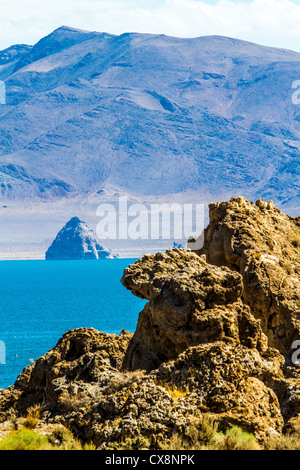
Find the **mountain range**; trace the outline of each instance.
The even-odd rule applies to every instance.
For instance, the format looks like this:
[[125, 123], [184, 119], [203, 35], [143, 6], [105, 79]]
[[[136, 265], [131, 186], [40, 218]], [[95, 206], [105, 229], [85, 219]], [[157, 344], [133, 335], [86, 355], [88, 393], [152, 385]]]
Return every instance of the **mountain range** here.
[[[46, 246], [61, 225], [73, 216], [82, 216], [90, 222], [96, 206], [104, 200], [114, 200], [122, 194], [135, 201], [171, 200], [209, 203], [241, 195], [249, 199], [272, 199], [279, 208], [294, 216], [299, 214], [300, 105], [292, 103], [293, 83], [300, 79], [300, 54], [292, 51], [267, 47], [227, 37], [213, 36], [186, 39], [152, 34], [126, 33], [121, 35], [84, 31], [64, 26], [57, 29], [34, 45], [16, 45], [0, 52], [0, 80], [5, 83], [6, 95], [5, 104], [0, 104], [0, 185], [1, 203], [0, 224], [5, 227], [0, 240], [0, 256], [8, 242], [17, 244], [25, 231], [36, 221], [40, 231], [34, 243]], [[42, 215], [52, 227], [47, 241], [41, 225]], [[35, 238], [30, 234], [28, 245]]]

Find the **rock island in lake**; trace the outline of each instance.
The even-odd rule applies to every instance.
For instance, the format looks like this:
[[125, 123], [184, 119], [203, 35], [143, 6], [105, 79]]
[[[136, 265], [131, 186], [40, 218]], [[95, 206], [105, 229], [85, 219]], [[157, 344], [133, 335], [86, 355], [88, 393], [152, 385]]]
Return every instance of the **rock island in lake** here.
[[77, 217], [73, 217], [59, 232], [51, 245], [46, 252], [46, 260], [75, 260], [98, 259], [106, 259], [115, 257], [108, 249], [102, 246], [88, 225]]

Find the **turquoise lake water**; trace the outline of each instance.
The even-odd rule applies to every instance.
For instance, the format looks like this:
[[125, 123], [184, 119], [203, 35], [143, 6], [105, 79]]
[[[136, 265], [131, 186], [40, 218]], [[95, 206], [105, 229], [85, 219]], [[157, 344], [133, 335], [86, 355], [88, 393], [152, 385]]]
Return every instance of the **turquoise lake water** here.
[[19, 374], [25, 367], [52, 348], [66, 331], [81, 327], [90, 327], [109, 333], [119, 333], [122, 328], [134, 332], [136, 328], [139, 314], [146, 302], [137, 298], [120, 283], [124, 268], [135, 261], [130, 259], [115, 259], [117, 260], [85, 261], [0, 261], [0, 388], [4, 388], [13, 384]]

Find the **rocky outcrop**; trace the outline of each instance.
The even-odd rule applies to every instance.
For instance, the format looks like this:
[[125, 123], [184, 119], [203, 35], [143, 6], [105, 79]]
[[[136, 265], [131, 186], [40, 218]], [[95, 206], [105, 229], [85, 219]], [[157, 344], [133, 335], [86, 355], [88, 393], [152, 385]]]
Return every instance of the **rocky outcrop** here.
[[92, 441], [101, 449], [107, 449], [127, 438], [147, 438], [147, 446], [157, 448], [176, 433], [184, 434], [188, 423], [208, 415], [213, 417], [221, 430], [237, 425], [254, 434], [261, 443], [286, 431], [300, 435], [300, 368], [290, 360], [291, 341], [298, 338], [299, 306], [299, 220], [288, 217], [268, 203], [260, 201], [254, 204], [242, 198], [236, 198], [227, 202], [210, 205], [211, 221], [204, 234], [204, 245], [200, 253], [177, 248], [153, 255], [146, 255], [124, 270], [122, 284], [135, 295], [148, 301], [140, 314], [136, 332], [112, 335], [85, 328], [70, 331], [65, 334], [54, 348], [23, 371], [13, 386], [0, 392], [0, 422], [6, 420], [11, 412], [22, 417], [31, 406], [40, 405], [42, 422], [63, 424], [86, 442]]
[[226, 266], [232, 270], [240, 273], [243, 279], [243, 302], [250, 307], [255, 318], [260, 319], [262, 328], [268, 339], [269, 345], [277, 348], [288, 360], [292, 355], [292, 346], [294, 341], [300, 339], [300, 218], [292, 218], [285, 214], [275, 207], [271, 201], [267, 202], [259, 200], [255, 204], [241, 197], [234, 198], [229, 201], [210, 205], [210, 223], [204, 234], [204, 247], [197, 253], [205, 254], [208, 262], [217, 266]]
[[255, 320], [248, 307], [243, 305], [241, 299], [243, 287], [242, 278], [240, 274], [225, 267], [217, 267], [207, 264], [204, 259], [191, 252], [184, 250], [176, 249], [154, 255], [146, 255], [124, 271], [122, 283], [136, 295], [149, 301], [140, 315], [135, 335], [128, 348], [124, 362], [124, 367], [130, 370], [141, 369], [152, 370], [163, 362], [175, 358], [189, 347], [221, 340], [231, 344], [242, 344], [248, 347], [255, 347], [262, 352], [267, 351], [267, 339], [261, 330], [259, 321]]
[[[132, 293], [149, 301], [141, 313], [136, 331], [126, 352], [123, 365], [125, 369], [132, 370], [143, 368], [150, 370], [161, 366], [162, 362], [172, 360], [193, 348], [206, 348], [206, 361], [210, 358], [211, 351], [218, 343], [224, 353], [225, 346], [230, 346], [234, 364], [240, 363], [235, 352], [246, 347], [248, 358], [255, 352], [257, 359], [271, 366], [272, 372], [266, 376], [254, 373], [255, 367], [248, 376], [253, 388], [253, 395], [261, 390], [262, 384], [275, 393], [285, 429], [299, 429], [300, 417], [300, 378], [298, 366], [292, 362], [295, 340], [300, 340], [300, 219], [286, 216], [271, 203], [258, 200], [255, 204], [243, 198], [234, 198], [229, 201], [210, 205], [210, 224], [204, 232], [204, 246], [198, 251], [173, 250], [143, 257], [124, 271], [122, 282]], [[250, 407], [249, 395], [243, 405]], [[227, 378], [224, 383], [233, 385], [232, 381]], [[224, 404], [225, 392], [220, 402]]]
[[59, 232], [52, 244], [48, 249], [45, 256], [47, 260], [75, 260], [98, 259], [105, 259], [113, 257], [110, 251], [100, 245], [92, 230], [82, 221], [77, 217], [73, 217]]
[[268, 384], [276, 377], [281, 377], [280, 367], [281, 357], [275, 355], [262, 359], [257, 350], [219, 341], [189, 348], [172, 361], [165, 362], [152, 372], [122, 370], [122, 360], [133, 334], [111, 335], [83, 328], [67, 332], [54, 348], [23, 371], [13, 386], [0, 392], [0, 421], [6, 421], [8, 416], [25, 416], [30, 408], [39, 405], [41, 422], [63, 424], [84, 441], [92, 441], [100, 448], [109, 448], [114, 443], [126, 438], [144, 437], [155, 447], [177, 432], [184, 430], [187, 422], [199, 418], [209, 412], [215, 417], [221, 429], [237, 423], [261, 439], [282, 432], [283, 422], [277, 397]]

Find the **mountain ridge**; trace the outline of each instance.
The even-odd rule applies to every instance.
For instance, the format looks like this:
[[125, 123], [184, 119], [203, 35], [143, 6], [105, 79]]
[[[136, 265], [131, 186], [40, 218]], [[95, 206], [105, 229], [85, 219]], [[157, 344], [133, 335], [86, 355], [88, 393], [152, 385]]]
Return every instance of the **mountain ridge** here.
[[[45, 211], [51, 206], [51, 217], [61, 205], [81, 207], [83, 219], [104, 201], [116, 200], [121, 194], [141, 201], [163, 199], [169, 201], [208, 203], [242, 195], [251, 200], [273, 200], [278, 207], [294, 217], [299, 211], [300, 107], [292, 103], [292, 85], [300, 76], [300, 54], [292, 51], [267, 47], [236, 39], [219, 36], [204, 36], [197, 38], [178, 38], [158, 34], [126, 33], [118, 36], [107, 33], [83, 31], [63, 25], [32, 46], [13, 46], [0, 53], [0, 78], [6, 85], [6, 105], [0, 105], [0, 199], [10, 210], [31, 207], [31, 218], [36, 205], [42, 204]], [[58, 220], [54, 224], [50, 236], [55, 235], [59, 227]], [[7, 226], [6, 211], [0, 211], [0, 217]], [[75, 214], [69, 210], [59, 223]]]
[[[159, 186], [163, 194], [183, 192], [188, 188], [213, 196], [217, 181], [211, 189], [204, 178], [208, 176], [209, 166], [218, 164], [218, 152], [225, 168], [233, 154], [242, 151], [232, 140], [244, 140], [244, 151], [250, 153], [264, 151], [269, 147], [273, 154], [299, 152], [299, 125], [293, 126], [290, 117], [285, 116], [285, 122], [276, 121], [279, 117], [266, 85], [259, 82], [269, 81], [283, 66], [300, 62], [300, 54], [291, 51], [274, 49], [235, 39], [216, 36], [183, 39], [159, 35], [128, 33], [118, 36], [102, 33], [82, 31], [64, 26], [57, 29], [24, 52], [14, 65], [13, 73], [6, 77], [6, 67], [0, 67], [0, 78], [6, 81], [8, 110], [1, 109], [2, 137], [0, 141], [2, 193], [3, 200], [18, 199], [21, 191], [12, 187], [24, 186], [23, 170], [30, 175], [31, 185], [26, 184], [25, 197], [29, 190], [31, 198], [50, 201], [62, 195], [86, 194], [92, 180], [93, 190], [101, 188], [111, 178], [118, 187], [124, 185], [122, 168], [126, 168], [126, 181], [133, 180], [128, 189], [130, 193], [143, 192], [145, 187], [149, 187], [149, 194], [156, 194]], [[157, 163], [162, 146], [165, 156], [165, 171], [170, 173], [169, 159], [173, 169], [166, 184], [162, 184]], [[150, 159], [156, 168], [150, 178], [143, 178], [140, 187], [136, 184], [136, 159], [142, 164], [143, 173], [148, 174]], [[257, 92], [263, 94], [266, 106], [262, 109], [253, 98]], [[93, 154], [92, 171], [88, 171], [85, 153]], [[86, 182], [78, 169], [81, 165], [91, 174]], [[227, 178], [232, 191], [236, 191], [235, 176]], [[185, 163], [194, 171], [194, 177], [181, 169]], [[60, 166], [61, 153], [67, 148], [67, 157]], [[164, 133], [168, 141], [164, 146], [161, 141]], [[77, 160], [73, 166], [69, 163], [74, 156]], [[212, 144], [217, 144], [211, 158]], [[278, 139], [288, 140], [284, 146]], [[271, 171], [274, 165], [271, 161], [268, 166]], [[174, 53], [174, 46], [182, 47]], [[260, 120], [252, 120], [255, 113]], [[153, 188], [152, 180], [159, 181]], [[265, 165], [258, 163], [263, 172]], [[195, 143], [190, 146], [191, 136]], [[151, 144], [149, 136], [154, 137]]]

